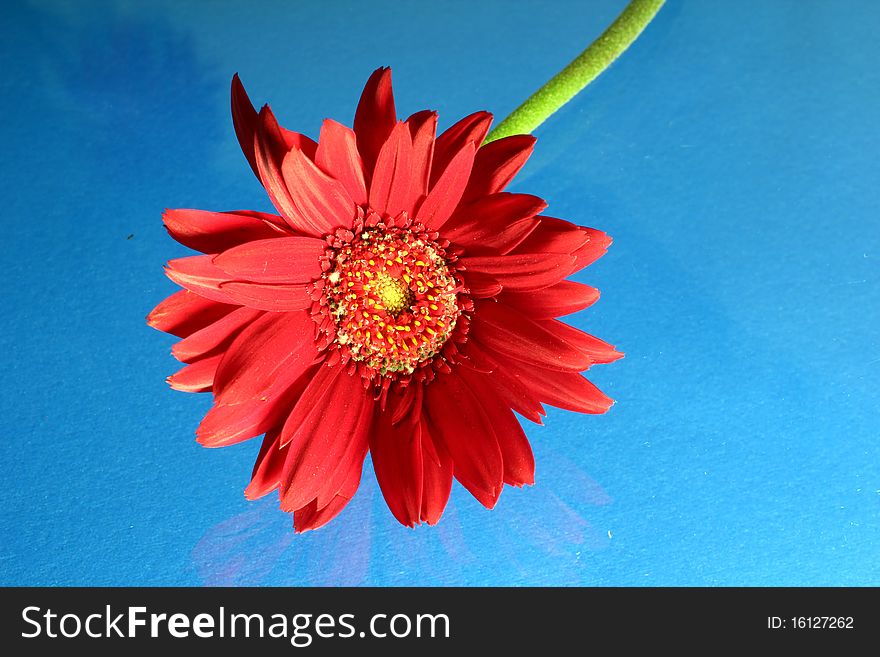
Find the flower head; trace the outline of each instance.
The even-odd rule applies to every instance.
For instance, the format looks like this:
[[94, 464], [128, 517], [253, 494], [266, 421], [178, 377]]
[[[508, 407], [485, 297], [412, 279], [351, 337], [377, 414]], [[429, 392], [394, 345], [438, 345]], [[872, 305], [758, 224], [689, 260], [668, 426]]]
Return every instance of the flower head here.
[[611, 241], [604, 233], [540, 214], [547, 205], [538, 197], [502, 191], [530, 156], [535, 138], [520, 134], [482, 145], [492, 117], [486, 112], [473, 113], [436, 137], [437, 115], [427, 110], [397, 121], [389, 69], [379, 69], [370, 77], [357, 108], [353, 130], [327, 119], [317, 142], [281, 127], [267, 106], [256, 112], [236, 75], [232, 85], [232, 117], [242, 150], [279, 213], [167, 210], [163, 221], [174, 239], [205, 254], [169, 261], [166, 274], [184, 289], [159, 304], [148, 317], [149, 325], [181, 337], [172, 354], [187, 365], [168, 379], [174, 389], [214, 393], [214, 404], [197, 429], [199, 443], [218, 448], [265, 434], [246, 496], [256, 498], [278, 489], [282, 509], [293, 512], [297, 531], [317, 528], [338, 515], [357, 490], [367, 451], [371, 452], [377, 478], [392, 514], [403, 524], [436, 523], [444, 510], [454, 477], [484, 505], [493, 508], [505, 484], [520, 486], [534, 482], [534, 458], [514, 411], [539, 424], [546, 404], [584, 413], [604, 413], [613, 402], [580, 374], [594, 363], [608, 363], [622, 356], [610, 345], [555, 319], [590, 306], [599, 296], [596, 289], [565, 279], [603, 255]]

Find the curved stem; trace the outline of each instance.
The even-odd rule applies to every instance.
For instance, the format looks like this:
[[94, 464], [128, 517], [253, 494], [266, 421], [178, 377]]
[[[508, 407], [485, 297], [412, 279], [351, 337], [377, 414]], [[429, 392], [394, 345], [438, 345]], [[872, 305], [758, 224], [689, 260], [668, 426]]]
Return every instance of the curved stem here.
[[486, 143], [511, 135], [530, 133], [598, 76], [631, 45], [660, 9], [666, 0], [632, 0], [624, 10], [605, 32], [576, 58], [524, 102], [490, 132], [486, 139]]

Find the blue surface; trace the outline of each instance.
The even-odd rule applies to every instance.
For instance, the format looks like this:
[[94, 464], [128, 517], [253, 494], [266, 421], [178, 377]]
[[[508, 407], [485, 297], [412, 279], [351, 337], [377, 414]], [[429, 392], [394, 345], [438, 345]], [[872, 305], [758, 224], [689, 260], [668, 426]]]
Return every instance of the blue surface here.
[[165, 2], [144, 3], [20, 3], [6, 7], [0, 43], [3, 161], [0, 260], [5, 279], [0, 319], [2, 456], [0, 584], [237, 584], [880, 585], [880, 338], [880, 129], [880, 4], [873, 2], [670, 1], [636, 46], [585, 92], [538, 130], [537, 152], [513, 187], [548, 198], [550, 213], [606, 230], [616, 238], [609, 254], [577, 277], [602, 289], [602, 300], [572, 322], [620, 346], [628, 357], [593, 371], [591, 378], [619, 402], [605, 417], [551, 411], [547, 428], [527, 426], [538, 460], [538, 485], [504, 493], [496, 510], [488, 513], [458, 486], [440, 526], [407, 531], [386, 511], [369, 466], [359, 496], [331, 526], [297, 537], [272, 499], [250, 504], [242, 495], [259, 444], [210, 451], [196, 445], [192, 434], [210, 399], [168, 390], [171, 338], [145, 327], [144, 315], [175, 287], [161, 275], [163, 262], [188, 252], [165, 235], [159, 216], [164, 207], [268, 209], [269, 205], [237, 147], [228, 110], [228, 79], [238, 70], [255, 102], [270, 101], [284, 124], [315, 136], [326, 115], [349, 123], [363, 83], [377, 65], [393, 66], [399, 112], [438, 108], [443, 126], [478, 108], [504, 115], [600, 32], [624, 5], [622, 0], [536, 4], [499, 2], [447, 4], [349, 3], [330, 11], [325, 4]]

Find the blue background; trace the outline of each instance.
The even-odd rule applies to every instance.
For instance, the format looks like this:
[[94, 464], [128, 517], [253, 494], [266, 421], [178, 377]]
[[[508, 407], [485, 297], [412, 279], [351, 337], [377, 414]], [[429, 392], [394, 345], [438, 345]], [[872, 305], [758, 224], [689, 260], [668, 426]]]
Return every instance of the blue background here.
[[6, 7], [0, 42], [3, 166], [0, 265], [4, 278], [0, 319], [0, 456], [0, 583], [35, 585], [311, 584], [618, 585], [880, 585], [880, 392], [880, 165], [880, 5], [874, 1], [671, 0], [631, 51], [537, 132], [539, 148], [513, 187], [549, 199], [549, 213], [607, 230], [616, 240], [608, 255], [577, 277], [603, 290], [601, 302], [570, 320], [625, 350], [626, 359], [591, 371], [591, 378], [619, 402], [605, 417], [551, 411], [546, 427], [527, 426], [539, 466], [535, 488], [505, 491], [496, 510], [488, 513], [457, 485], [441, 525], [408, 530], [398, 525], [384, 506], [369, 465], [357, 498], [332, 525], [299, 537], [272, 498], [251, 504], [242, 498], [258, 443], [208, 451], [195, 444], [192, 433], [211, 400], [167, 389], [172, 339], [145, 326], [145, 313], [176, 288], [161, 274], [164, 261], [187, 254], [161, 228], [162, 208], [269, 209], [268, 201], [237, 148], [228, 108], [228, 80], [238, 70], [255, 103], [271, 102], [283, 124], [315, 136], [324, 116], [350, 122], [362, 85], [374, 67], [392, 65], [399, 112], [436, 108], [444, 125], [479, 108], [504, 116], [613, 21], [624, 1], [429, 3], [206, 3], [18, 3]]

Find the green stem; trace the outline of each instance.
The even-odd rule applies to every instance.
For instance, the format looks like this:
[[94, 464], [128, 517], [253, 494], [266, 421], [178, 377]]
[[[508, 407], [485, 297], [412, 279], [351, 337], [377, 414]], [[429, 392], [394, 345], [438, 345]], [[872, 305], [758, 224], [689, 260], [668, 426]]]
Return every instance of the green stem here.
[[610, 65], [631, 45], [660, 9], [666, 0], [633, 0], [603, 34], [562, 70], [531, 96], [490, 132], [486, 139], [486, 143], [511, 135], [531, 133], [549, 117], [591, 82]]

